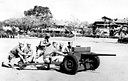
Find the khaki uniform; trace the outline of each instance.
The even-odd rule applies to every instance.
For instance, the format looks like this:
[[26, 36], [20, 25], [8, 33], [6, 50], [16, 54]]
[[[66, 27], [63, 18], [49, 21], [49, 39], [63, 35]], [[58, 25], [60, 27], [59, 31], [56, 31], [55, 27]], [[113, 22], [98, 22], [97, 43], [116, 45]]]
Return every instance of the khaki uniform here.
[[17, 46], [10, 51], [10, 54], [8, 58], [10, 60], [13, 58], [19, 58], [20, 57], [19, 54], [21, 55], [25, 55], [24, 54], [20, 46], [19, 45]]
[[8, 57], [9, 63], [12, 67], [14, 64], [18, 64], [19, 61], [21, 61], [25, 62], [24, 58], [23, 60], [23, 55], [25, 55], [25, 52], [24, 54], [20, 46], [19, 45], [15, 47], [10, 51], [10, 55]]
[[72, 47], [67, 46], [64, 50], [64, 52], [69, 52], [67, 53], [72, 52]]
[[27, 54], [25, 56], [24, 54], [24, 59], [28, 61], [31, 61], [33, 57], [33, 52], [31, 48], [25, 47], [23, 51], [23, 52]]
[[63, 53], [58, 51], [53, 45], [49, 45], [51, 46], [45, 48], [43, 58], [45, 62], [50, 62], [49, 59], [50, 58], [54, 57], [53, 56], [52, 57], [53, 53], [61, 54], [59, 55], [65, 55]]

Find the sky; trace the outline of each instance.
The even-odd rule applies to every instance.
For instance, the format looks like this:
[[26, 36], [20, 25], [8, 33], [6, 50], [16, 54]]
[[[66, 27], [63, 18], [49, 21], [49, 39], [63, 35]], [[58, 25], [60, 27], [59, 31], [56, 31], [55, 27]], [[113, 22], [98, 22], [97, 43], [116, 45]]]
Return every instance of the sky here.
[[128, 17], [128, 0], [0, 0], [0, 21], [2, 21], [11, 18], [19, 18], [24, 16], [24, 11], [32, 8], [36, 5], [38, 6], [49, 7], [53, 15], [54, 19], [61, 20], [70, 20], [77, 19], [81, 21], [89, 21], [87, 22], [92, 23], [98, 19], [99, 19], [104, 16], [106, 16], [112, 18], [117, 18], [122, 19]]

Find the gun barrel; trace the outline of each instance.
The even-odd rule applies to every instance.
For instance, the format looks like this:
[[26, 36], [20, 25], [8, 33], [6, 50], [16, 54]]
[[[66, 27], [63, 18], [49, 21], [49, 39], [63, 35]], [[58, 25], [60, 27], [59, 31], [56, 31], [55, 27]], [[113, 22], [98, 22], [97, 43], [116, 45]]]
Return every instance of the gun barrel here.
[[94, 54], [94, 56], [116, 56], [116, 54]]

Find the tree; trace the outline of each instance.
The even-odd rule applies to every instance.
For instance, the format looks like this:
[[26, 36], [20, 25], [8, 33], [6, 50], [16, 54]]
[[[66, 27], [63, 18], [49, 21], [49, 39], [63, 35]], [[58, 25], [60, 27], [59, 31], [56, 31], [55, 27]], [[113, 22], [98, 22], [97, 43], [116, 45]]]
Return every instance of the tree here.
[[89, 25], [90, 24], [86, 21], [84, 21], [80, 23], [79, 26], [81, 28], [87, 28]]
[[32, 9], [28, 9], [30, 10], [24, 11], [24, 13], [25, 17], [19, 18], [11, 18], [3, 21], [4, 26], [9, 26], [13, 28], [15, 32], [15, 29], [12, 27], [17, 27], [21, 30], [22, 30], [27, 33], [29, 31], [33, 28], [36, 28], [45, 27], [49, 25], [51, 26], [52, 25], [51, 22], [51, 18], [53, 18], [52, 14], [49, 8], [47, 7], [38, 6], [34, 6], [34, 8]]
[[47, 26], [51, 26], [52, 25], [51, 20], [53, 17], [53, 16], [49, 8], [47, 7], [38, 6], [34, 6], [34, 8], [32, 9], [30, 9], [26, 11], [24, 11], [24, 14], [25, 16], [30, 18], [32, 22], [33, 27], [40, 28], [41, 27], [45, 27], [46, 29]]
[[47, 7], [38, 6], [34, 6], [34, 8], [32, 9], [30, 9], [26, 11], [24, 11], [24, 15], [27, 16], [34, 16], [40, 19], [48, 21], [49, 20], [52, 18], [53, 18], [53, 16], [49, 8]]
[[19, 24], [16, 18], [9, 18], [11, 19], [4, 20], [3, 23], [5, 26], [17, 26]]

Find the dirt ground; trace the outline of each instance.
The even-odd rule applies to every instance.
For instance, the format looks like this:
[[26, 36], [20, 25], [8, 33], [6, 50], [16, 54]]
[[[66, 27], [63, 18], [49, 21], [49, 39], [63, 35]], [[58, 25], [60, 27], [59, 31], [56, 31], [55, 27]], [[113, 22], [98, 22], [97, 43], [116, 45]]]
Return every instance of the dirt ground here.
[[[114, 57], [104, 56], [106, 57], [100, 57], [100, 64], [99, 68], [94, 71], [81, 71], [74, 75], [70, 75], [59, 72], [55, 70], [19, 70], [3, 67], [0, 66], [0, 81], [127, 81], [128, 79], [128, 44], [121, 44], [117, 43], [117, 39], [99, 38], [91, 38], [83, 37], [85, 38], [79, 37], [78, 37], [74, 43], [74, 45], [89, 46], [91, 47], [92, 52], [101, 53], [116, 54], [116, 56]], [[32, 39], [0, 39], [0, 63], [6, 60], [8, 55], [9, 50], [13, 48], [17, 43], [18, 45], [18, 41], [22, 40], [32, 43], [33, 50], [35, 50], [35, 46], [39, 44], [40, 39], [35, 39], [36, 38]], [[51, 38], [51, 41], [59, 41], [65, 43], [67, 43], [67, 41], [73, 41], [74, 39], [75, 38]]]

